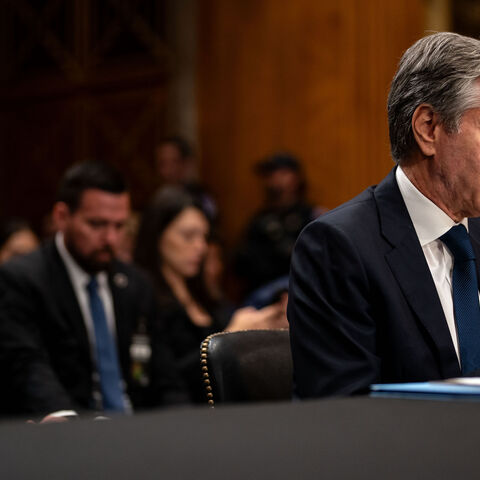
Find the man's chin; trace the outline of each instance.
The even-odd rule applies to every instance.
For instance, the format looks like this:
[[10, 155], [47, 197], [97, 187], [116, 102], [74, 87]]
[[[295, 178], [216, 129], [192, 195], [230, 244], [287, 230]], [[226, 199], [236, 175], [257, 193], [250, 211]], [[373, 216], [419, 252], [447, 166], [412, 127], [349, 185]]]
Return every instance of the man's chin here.
[[81, 250], [76, 248], [75, 244], [65, 241], [65, 245], [72, 256], [79, 266], [89, 274], [95, 274], [109, 269], [114, 259], [114, 253], [109, 249], [105, 249], [94, 251], [87, 255], [81, 253]]
[[92, 262], [91, 267], [93, 271], [98, 272], [102, 271], [107, 270], [109, 269], [113, 261], [113, 256], [111, 256], [107, 259], [103, 259], [105, 258], [100, 259], [96, 259]]
[[86, 259], [83, 261], [82, 268], [91, 274], [95, 274], [109, 269], [113, 261], [113, 255], [107, 256], [103, 255], [100, 257]]

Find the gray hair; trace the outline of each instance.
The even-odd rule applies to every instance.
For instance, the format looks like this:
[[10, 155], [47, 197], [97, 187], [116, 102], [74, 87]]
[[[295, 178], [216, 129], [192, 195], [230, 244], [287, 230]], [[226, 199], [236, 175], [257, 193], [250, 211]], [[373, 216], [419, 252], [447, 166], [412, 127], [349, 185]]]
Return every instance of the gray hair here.
[[446, 131], [450, 133], [458, 131], [462, 115], [468, 109], [480, 106], [480, 92], [474, 82], [480, 75], [480, 41], [454, 33], [443, 32], [430, 35], [419, 40], [406, 51], [400, 61], [398, 69], [393, 79], [388, 99], [388, 118], [392, 158], [398, 163], [407, 157], [417, 147], [412, 128], [412, 117], [415, 110], [422, 103], [430, 104], [438, 115]]

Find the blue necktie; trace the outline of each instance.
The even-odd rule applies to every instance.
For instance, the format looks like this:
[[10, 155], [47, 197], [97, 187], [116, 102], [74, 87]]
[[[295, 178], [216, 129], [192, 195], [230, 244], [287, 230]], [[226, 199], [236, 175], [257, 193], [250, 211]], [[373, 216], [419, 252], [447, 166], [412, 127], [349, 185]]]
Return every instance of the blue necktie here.
[[452, 281], [452, 293], [459, 345], [462, 374], [468, 374], [475, 370], [480, 369], [480, 312], [478, 286], [476, 272], [475, 255], [465, 226], [461, 224], [453, 227], [439, 239], [448, 247], [454, 258], [454, 263]]
[[98, 284], [96, 279], [93, 276], [87, 286], [89, 297], [90, 306], [94, 327], [96, 345], [97, 367], [100, 378], [100, 384], [103, 402], [103, 407], [105, 411], [120, 412], [125, 412], [124, 398], [121, 386], [121, 376], [115, 342], [109, 330], [103, 304], [97, 290]]

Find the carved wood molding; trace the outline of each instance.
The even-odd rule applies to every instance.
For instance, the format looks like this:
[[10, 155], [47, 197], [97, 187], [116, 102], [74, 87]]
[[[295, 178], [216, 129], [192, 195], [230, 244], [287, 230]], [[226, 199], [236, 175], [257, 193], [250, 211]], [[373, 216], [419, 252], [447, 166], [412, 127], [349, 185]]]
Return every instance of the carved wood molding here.
[[63, 84], [64, 89], [86, 85], [107, 83], [125, 78], [129, 81], [133, 77], [164, 78], [170, 69], [173, 61], [171, 52], [162, 37], [160, 15], [146, 16], [149, 11], [160, 11], [162, 2], [151, 0], [47, 0], [40, 2], [33, 0], [4, 0], [1, 7], [9, 25], [5, 34], [6, 46], [4, 52], [6, 69], [3, 80], [10, 88], [25, 84], [27, 90], [31, 89], [32, 80], [54, 79], [56, 84]]

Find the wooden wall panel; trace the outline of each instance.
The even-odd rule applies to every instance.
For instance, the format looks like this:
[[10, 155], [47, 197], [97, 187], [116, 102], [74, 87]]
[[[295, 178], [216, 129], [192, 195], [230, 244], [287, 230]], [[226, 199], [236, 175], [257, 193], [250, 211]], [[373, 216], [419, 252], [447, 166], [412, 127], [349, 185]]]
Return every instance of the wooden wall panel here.
[[125, 173], [132, 187], [134, 206], [139, 209], [147, 203], [156, 186], [153, 174], [153, 151], [158, 141], [167, 131], [165, 115], [170, 77], [175, 61], [164, 32], [164, 0], [2, 0], [0, 4], [0, 139], [0, 215], [23, 215], [40, 230], [42, 219], [50, 210], [59, 179], [70, 164], [88, 159], [100, 159], [116, 165]]
[[28, 218], [40, 230], [42, 218], [49, 212], [55, 197], [56, 187], [65, 169], [73, 163], [91, 159], [103, 160], [115, 165], [123, 171], [132, 188], [134, 206], [138, 208], [146, 205], [156, 186], [152, 163], [152, 154], [162, 128], [160, 114], [165, 103], [165, 92], [159, 88], [133, 90], [77, 95], [67, 98], [52, 98], [42, 101], [28, 101], [24, 104], [15, 104], [1, 110], [2, 135], [1, 146], [2, 167], [0, 198], [1, 211], [6, 215], [18, 215]]
[[381, 0], [339, 0], [331, 3], [314, 0], [201, 0], [199, 11], [198, 95], [199, 113], [199, 136], [202, 179], [216, 195], [222, 212], [224, 234], [228, 244], [232, 244], [248, 218], [260, 203], [260, 189], [251, 168], [259, 159], [275, 150], [288, 150], [302, 158], [307, 174], [311, 201], [331, 208], [336, 206], [382, 178], [392, 166], [389, 151], [386, 112], [386, 101], [389, 84], [403, 50], [423, 34], [424, 8], [421, 0], [406, 0], [402, 2], [385, 2]]

